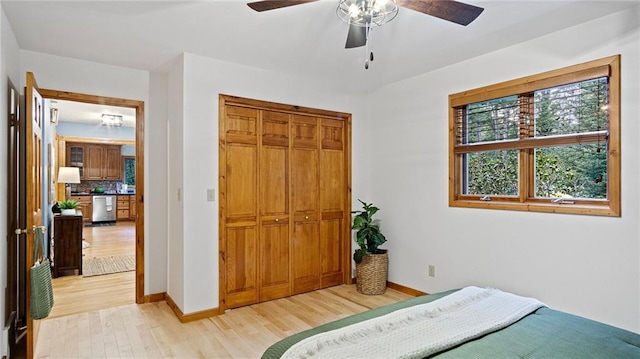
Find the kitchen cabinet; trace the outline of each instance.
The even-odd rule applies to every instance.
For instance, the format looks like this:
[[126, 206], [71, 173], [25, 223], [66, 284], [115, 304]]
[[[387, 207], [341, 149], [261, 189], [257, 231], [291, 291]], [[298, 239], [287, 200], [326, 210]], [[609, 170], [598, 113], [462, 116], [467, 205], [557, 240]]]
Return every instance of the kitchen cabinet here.
[[255, 108], [242, 102], [243, 107], [225, 103], [219, 128], [221, 148], [220, 158], [221, 240], [223, 299], [225, 309], [243, 306], [345, 283], [348, 277], [350, 228], [349, 193], [349, 172], [350, 164], [348, 115], [319, 110], [318, 114], [296, 111], [297, 107], [283, 111], [265, 109], [266, 105]]
[[129, 195], [129, 211], [130, 219], [135, 221], [136, 219], [137, 212], [136, 203], [136, 197], [134, 193], [133, 195]]
[[85, 157], [86, 157], [84, 144], [74, 144], [68, 143], [66, 147], [66, 166], [71, 167], [75, 167], [79, 168], [80, 180], [85, 179]]
[[116, 217], [118, 221], [123, 220], [129, 220], [130, 218], [130, 200], [129, 195], [118, 195], [117, 198], [117, 217]]
[[85, 147], [86, 164], [85, 169], [85, 179], [90, 180], [120, 180], [121, 178], [120, 164], [121, 154], [119, 145], [86, 144]]
[[83, 218], [81, 213], [76, 215], [55, 215], [53, 226], [53, 249], [52, 254], [54, 266], [53, 267], [53, 277], [57, 277], [61, 275], [74, 274], [82, 275], [82, 240]]
[[67, 143], [66, 151], [67, 155], [66, 162], [66, 166], [80, 168], [80, 180], [121, 180], [121, 145], [114, 145], [87, 143]]
[[82, 213], [82, 219], [84, 223], [92, 223], [92, 196], [88, 195], [80, 196], [76, 195], [76, 196], [73, 195], [68, 198], [77, 201], [79, 205], [78, 208]]

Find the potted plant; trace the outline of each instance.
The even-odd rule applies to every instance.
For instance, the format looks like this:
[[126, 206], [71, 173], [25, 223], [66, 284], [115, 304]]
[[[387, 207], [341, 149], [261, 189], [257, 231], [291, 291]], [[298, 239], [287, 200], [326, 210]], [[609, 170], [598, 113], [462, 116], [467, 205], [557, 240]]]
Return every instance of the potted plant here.
[[76, 200], [68, 199], [69, 200], [64, 200], [59, 202], [58, 205], [61, 210], [61, 214], [64, 215], [75, 215], [76, 213], [76, 208], [78, 207], [78, 203]]
[[388, 257], [387, 250], [378, 248], [381, 245], [386, 242], [385, 236], [381, 233], [379, 225], [373, 218], [374, 214], [378, 212], [379, 208], [370, 203], [363, 202], [362, 200], [357, 200], [363, 205], [363, 210], [351, 212], [354, 214], [352, 229], [356, 232], [356, 241], [359, 247], [354, 253], [353, 258], [356, 263], [356, 287], [358, 292], [370, 295], [382, 294], [386, 291], [388, 268]]

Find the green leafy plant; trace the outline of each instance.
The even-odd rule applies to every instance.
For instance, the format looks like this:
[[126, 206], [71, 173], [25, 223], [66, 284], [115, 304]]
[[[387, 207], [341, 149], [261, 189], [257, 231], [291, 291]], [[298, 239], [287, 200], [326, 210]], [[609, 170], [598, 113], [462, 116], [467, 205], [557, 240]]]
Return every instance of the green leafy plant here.
[[359, 247], [361, 247], [354, 252], [353, 258], [356, 263], [360, 263], [365, 255], [370, 254], [379, 254], [384, 253], [387, 251], [377, 248], [381, 245], [386, 242], [386, 238], [380, 231], [379, 224], [373, 222], [373, 215], [378, 212], [379, 208], [370, 203], [363, 202], [362, 200], [358, 200], [363, 206], [363, 210], [359, 211], [353, 211], [352, 213], [356, 214], [353, 219], [352, 229], [356, 231], [356, 241]]
[[75, 200], [70, 199], [68, 200], [64, 200], [59, 202], [58, 205], [60, 209], [74, 209], [78, 207], [78, 202]]

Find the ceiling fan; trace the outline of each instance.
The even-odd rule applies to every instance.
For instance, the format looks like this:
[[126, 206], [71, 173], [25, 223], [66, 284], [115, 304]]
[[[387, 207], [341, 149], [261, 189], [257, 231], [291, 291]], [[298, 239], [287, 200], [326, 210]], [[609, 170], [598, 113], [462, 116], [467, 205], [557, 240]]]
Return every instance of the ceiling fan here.
[[[465, 26], [475, 20], [483, 12], [483, 8], [452, 0], [340, 0], [336, 10], [338, 17], [349, 24], [349, 28], [345, 48], [355, 48], [367, 45], [368, 58], [365, 62], [365, 69], [369, 68], [369, 61], [373, 61], [373, 53], [368, 50], [371, 31], [372, 27], [380, 26], [392, 20], [397, 15], [399, 7], [403, 7], [458, 24]], [[266, 11], [318, 1], [319, 0], [264, 0], [247, 3], [249, 7], [258, 12]]]

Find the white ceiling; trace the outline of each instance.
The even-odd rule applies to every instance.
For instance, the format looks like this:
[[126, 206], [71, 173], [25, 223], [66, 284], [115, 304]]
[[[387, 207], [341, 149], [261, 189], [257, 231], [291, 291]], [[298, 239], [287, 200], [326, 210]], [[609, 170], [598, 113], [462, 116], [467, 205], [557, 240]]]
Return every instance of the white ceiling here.
[[638, 5], [640, 1], [524, 1], [520, 0], [504, 1], [470, 0], [464, 2], [483, 7], [484, 11], [476, 21], [465, 27], [403, 8], [395, 20], [374, 31], [372, 45], [376, 57], [369, 70], [364, 69], [365, 48], [344, 50], [347, 27], [334, 13], [338, 0], [327, 0], [260, 13], [252, 11], [243, 0], [169, 1], [1, 1], [21, 49], [145, 70], [159, 70], [177, 56], [185, 52], [279, 72], [331, 81], [348, 91], [365, 91], [474, 57], [592, 19]]
[[111, 106], [99, 104], [92, 104], [61, 100], [46, 100], [50, 102], [50, 107], [58, 109], [58, 120], [62, 122], [73, 122], [94, 125], [101, 125], [102, 118], [102, 114], [119, 115], [123, 117], [123, 127], [135, 127], [136, 116], [135, 109], [131, 108]]

